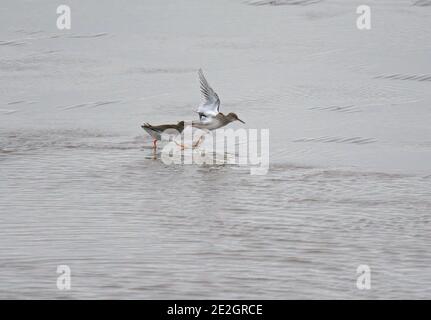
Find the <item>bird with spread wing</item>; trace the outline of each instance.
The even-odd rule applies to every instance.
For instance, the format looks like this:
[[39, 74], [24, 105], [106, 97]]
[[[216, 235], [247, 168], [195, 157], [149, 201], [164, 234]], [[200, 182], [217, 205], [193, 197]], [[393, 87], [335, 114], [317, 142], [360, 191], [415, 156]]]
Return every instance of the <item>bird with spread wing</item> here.
[[[191, 126], [194, 128], [200, 129], [206, 132], [220, 128], [234, 121], [239, 121], [245, 123], [234, 113], [230, 113], [226, 115], [220, 112], [220, 100], [216, 92], [210, 86], [203, 73], [202, 69], [199, 69], [198, 72], [200, 84], [200, 90], [204, 100], [199, 106], [196, 112], [199, 114], [199, 121], [192, 121]], [[182, 133], [187, 124], [182, 121], [176, 124], [153, 126], [147, 123], [141, 126], [153, 137], [153, 145], [155, 150], [157, 141], [162, 139], [162, 132], [166, 130], [172, 131], [177, 135]], [[202, 140], [203, 135], [202, 134], [197, 143], [193, 143], [193, 147], [198, 146]], [[184, 149], [184, 144], [180, 146]]]

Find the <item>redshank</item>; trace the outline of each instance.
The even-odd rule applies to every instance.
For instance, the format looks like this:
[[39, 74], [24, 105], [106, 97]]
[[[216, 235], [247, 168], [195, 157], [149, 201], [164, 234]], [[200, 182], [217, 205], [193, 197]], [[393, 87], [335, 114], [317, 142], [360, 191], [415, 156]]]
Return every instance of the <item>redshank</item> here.
[[157, 147], [157, 141], [162, 140], [162, 137], [166, 136], [167, 138], [174, 137], [179, 134], [181, 134], [184, 129], [184, 121], [181, 121], [176, 124], [169, 124], [154, 126], [147, 123], [145, 123], [141, 126], [153, 139], [153, 148], [156, 149]]

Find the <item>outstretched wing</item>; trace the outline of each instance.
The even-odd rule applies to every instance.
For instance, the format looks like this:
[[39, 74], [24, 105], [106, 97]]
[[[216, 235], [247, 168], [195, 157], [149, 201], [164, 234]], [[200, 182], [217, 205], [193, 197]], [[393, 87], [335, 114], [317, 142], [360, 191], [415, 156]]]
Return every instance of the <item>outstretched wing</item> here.
[[200, 82], [200, 88], [204, 101], [198, 108], [197, 113], [198, 111], [201, 121], [205, 117], [215, 117], [219, 112], [220, 100], [216, 92], [212, 89], [204, 76], [202, 69], [199, 69], [198, 73]]

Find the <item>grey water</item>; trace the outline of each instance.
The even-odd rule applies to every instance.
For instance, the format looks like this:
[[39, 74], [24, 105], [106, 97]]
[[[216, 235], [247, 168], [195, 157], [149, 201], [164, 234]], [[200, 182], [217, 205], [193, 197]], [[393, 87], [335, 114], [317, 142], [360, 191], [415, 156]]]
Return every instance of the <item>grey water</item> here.
[[[72, 30], [58, 30], [56, 25], [58, 1], [3, 1], [0, 5], [0, 299], [208, 299], [374, 299], [431, 298], [431, 37], [431, 1], [366, 1], [371, 8], [372, 30], [357, 30], [357, 1], [244, 1], [238, 0], [204, 1], [71, 1]], [[236, 112], [247, 124], [236, 123], [229, 127], [270, 129], [270, 166], [267, 175], [251, 175], [247, 168], [233, 165], [167, 165], [151, 150], [151, 140], [139, 126], [144, 122], [156, 124], [196, 118], [194, 111], [201, 100], [196, 70], [203, 68], [209, 82], [221, 98], [221, 112]], [[371, 272], [371, 289], [359, 290], [356, 285], [358, 265], [369, 265]], [[71, 290], [57, 290], [58, 265], [68, 265], [71, 270]]]

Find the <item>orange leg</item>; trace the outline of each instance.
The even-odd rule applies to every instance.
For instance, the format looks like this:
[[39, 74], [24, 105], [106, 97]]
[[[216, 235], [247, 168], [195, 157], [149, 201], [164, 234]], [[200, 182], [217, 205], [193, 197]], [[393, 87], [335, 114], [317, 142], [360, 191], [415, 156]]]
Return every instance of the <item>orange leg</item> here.
[[179, 149], [184, 150], [186, 146], [183, 144], [179, 143], [175, 141], [174, 142], [181, 148]]
[[153, 140], [153, 149], [156, 149], [157, 147], [157, 140]]
[[203, 135], [201, 135], [197, 142], [192, 145], [192, 147], [193, 149], [197, 147], [202, 143], [203, 139]]

